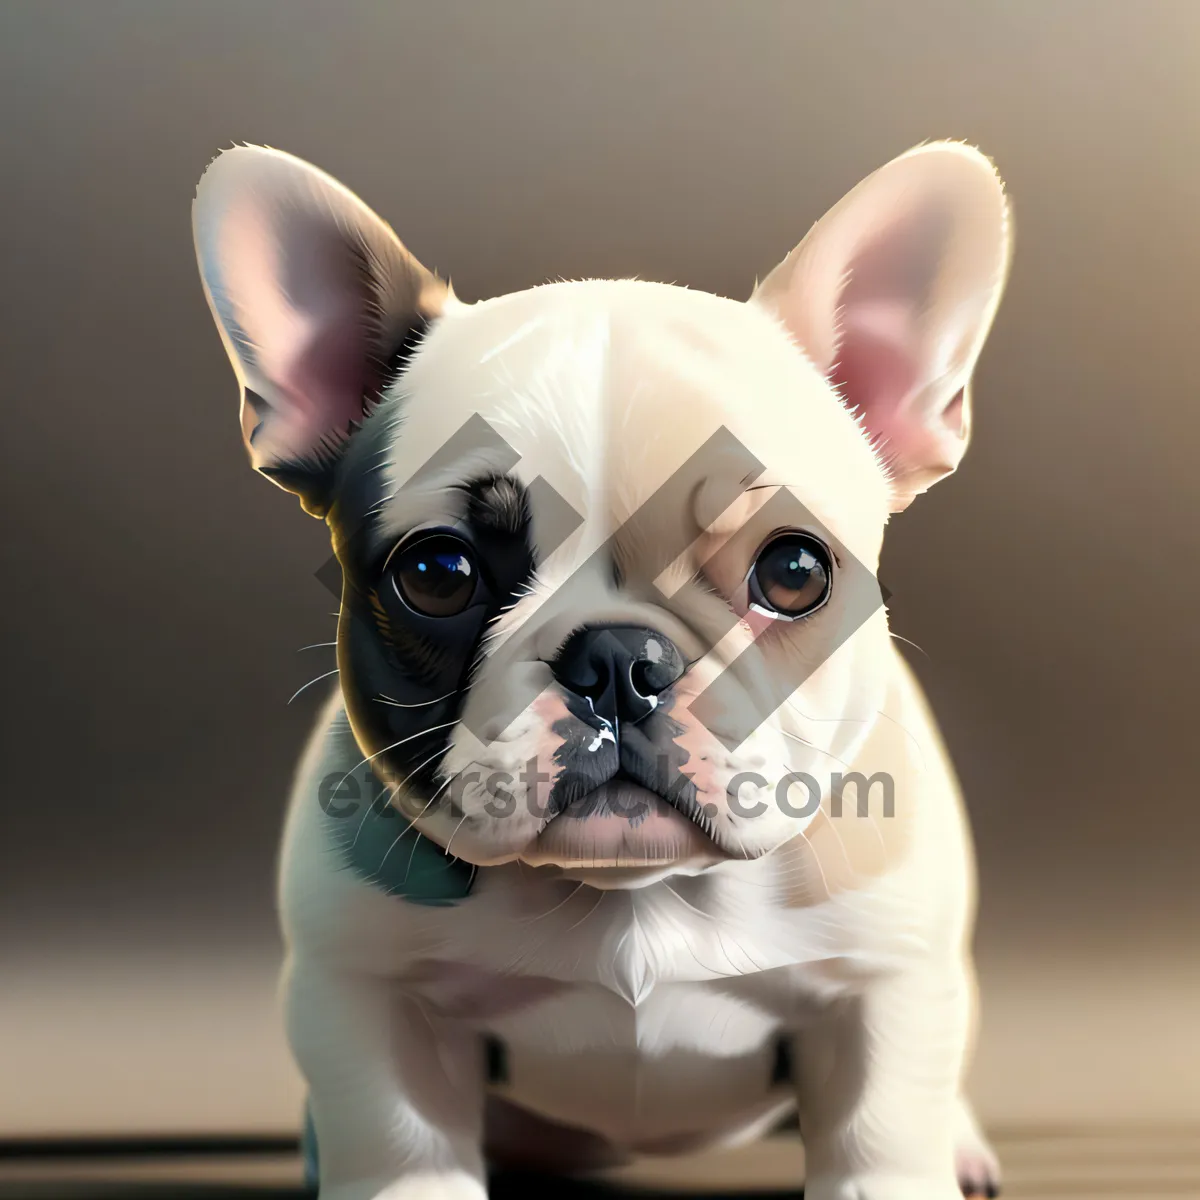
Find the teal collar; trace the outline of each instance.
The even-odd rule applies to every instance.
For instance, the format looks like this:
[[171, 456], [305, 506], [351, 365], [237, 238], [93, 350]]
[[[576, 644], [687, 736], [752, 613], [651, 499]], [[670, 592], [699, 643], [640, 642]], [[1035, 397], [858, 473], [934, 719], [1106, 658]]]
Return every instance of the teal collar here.
[[416, 831], [411, 820], [389, 802], [389, 790], [365, 764], [348, 776], [336, 799], [322, 800], [326, 830], [346, 868], [385, 893], [414, 904], [440, 907], [454, 904], [467, 898], [475, 879], [476, 866], [445, 853], [441, 847]]

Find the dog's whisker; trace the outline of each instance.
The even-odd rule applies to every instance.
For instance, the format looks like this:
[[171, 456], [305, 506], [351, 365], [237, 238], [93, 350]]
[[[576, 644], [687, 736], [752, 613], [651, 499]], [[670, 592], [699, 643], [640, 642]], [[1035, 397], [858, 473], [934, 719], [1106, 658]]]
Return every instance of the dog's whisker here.
[[[367, 756], [354, 765], [341, 779], [332, 794], [336, 795], [343, 783], [356, 771], [380, 756], [420, 737], [428, 735], [449, 727], [457, 722], [451, 721], [423, 729], [375, 752]], [[366, 820], [373, 806], [368, 806], [351, 846], [355, 846]]]
[[414, 709], [428, 707], [439, 703], [454, 696], [456, 692], [452, 691], [434, 699], [410, 704], [399, 702], [383, 693], [378, 694], [374, 699], [378, 703], [403, 709]]
[[400, 833], [393, 841], [383, 855], [376, 871], [381, 872], [384, 865], [394, 849], [399, 845], [405, 833]]
[[[457, 776], [451, 776], [443, 782], [426, 803], [418, 814], [410, 820], [408, 825], [398, 835], [388, 852], [405, 836], [416, 826], [417, 822], [423, 818], [439, 797]], [[398, 795], [403, 784], [398, 783], [392, 786], [393, 798]], [[426, 760], [423, 766], [433, 759]]]
[[887, 720], [899, 729], [911, 743], [920, 757], [922, 770], [926, 765], [924, 745], [915, 734], [893, 716], [882, 709], [877, 711], [877, 716]]
[[309, 681], [297, 690], [289, 699], [286, 703], [289, 705], [301, 694], [310, 687], [321, 681], [339, 673], [339, 668], [335, 668]]
[[594, 914], [609, 892], [602, 889], [596, 902], [580, 920], [570, 926], [566, 932], [571, 932], [583, 924], [584, 921]]
[[562, 908], [571, 901], [576, 894], [586, 885], [581, 881], [565, 898], [545, 912], [536, 917], [526, 919], [525, 924], [531, 924], [542, 920]]
[[867, 724], [874, 721], [875, 716], [860, 718], [842, 716], [818, 717], [808, 715], [793, 701], [789, 699], [784, 702], [786, 706], [790, 708], [804, 720], [816, 723], [854, 723]]
[[[387, 859], [407, 834], [413, 827], [414, 821], [403, 831], [395, 838], [386, 851], [380, 861], [379, 870], [381, 870]], [[422, 835], [418, 833], [417, 838], [414, 842], [404, 880], [406, 883], [411, 867], [414, 854], [415, 856], [416, 847]], [[421, 812], [421, 817], [430, 805], [426, 805], [426, 809]]]
[[337, 644], [336, 640], [332, 641], [311, 644], [300, 647], [297, 652], [298, 653], [318, 648], [335, 647]]
[[[856, 884], [860, 877], [859, 872], [856, 870], [839, 828], [836, 820], [830, 817], [829, 824], [836, 839], [852, 879]], [[816, 850], [814, 845], [814, 855]]]
[[800, 736], [781, 729], [780, 731], [784, 737], [794, 741], [823, 755], [849, 770], [851, 765], [843, 759], [813, 742]]
[[[423, 769], [444, 753], [443, 749], [439, 749], [432, 754], [415, 767], [406, 772], [404, 783], [414, 778]], [[438, 792], [444, 789], [444, 783]]]
[[[406, 885], [411, 872], [416, 852], [423, 835], [418, 832], [410, 851], [410, 856], [403, 879], [400, 886]], [[383, 861], [381, 859], [381, 867]], [[390, 854], [390, 847], [388, 852]]]
[[[442, 791], [452, 782], [455, 777], [451, 775], [429, 799], [418, 814], [410, 820], [409, 824], [399, 833], [390, 845], [380, 862], [380, 870], [391, 853], [407, 834], [414, 829], [418, 821], [424, 817], [437, 800]], [[415, 855], [416, 847], [423, 835], [419, 832], [414, 844], [404, 882], [407, 881], [408, 873], [411, 869], [413, 855]], [[398, 795], [399, 790], [402, 785], [396, 784], [393, 791]], [[463, 818], [465, 822], [466, 813]]]
[[466, 822], [468, 818], [468, 814], [464, 813], [462, 817], [451, 834], [443, 850], [447, 856], [451, 856], [451, 845], [456, 834]]
[[929, 660], [929, 654], [923, 648], [913, 641], [894, 632], [889, 631], [889, 636], [894, 639], [911, 646]]
[[431, 801], [437, 799], [441, 794], [458, 776], [457, 774], [448, 777], [439, 787], [435, 792], [431, 798]]

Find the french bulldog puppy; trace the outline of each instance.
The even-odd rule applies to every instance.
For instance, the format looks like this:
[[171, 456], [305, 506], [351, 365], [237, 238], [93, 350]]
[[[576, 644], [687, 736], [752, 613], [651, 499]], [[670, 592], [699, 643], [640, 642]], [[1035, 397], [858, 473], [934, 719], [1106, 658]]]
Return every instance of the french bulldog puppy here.
[[975, 1018], [970, 943], [975, 893], [970, 838], [952, 769], [918, 687], [893, 645], [876, 571], [888, 518], [957, 466], [969, 439], [971, 375], [1007, 279], [1011, 227], [1003, 187], [988, 159], [962, 144], [931, 143], [900, 156], [856, 186], [743, 301], [637, 280], [561, 282], [467, 305], [355, 196], [319, 170], [275, 150], [242, 146], [219, 155], [201, 179], [194, 207], [195, 242], [207, 298], [242, 390], [241, 424], [252, 465], [328, 523], [343, 582], [336, 647], [338, 683], [294, 783], [280, 867], [287, 1034], [310, 1090], [324, 1200], [484, 1200], [487, 1162], [573, 1170], [755, 1138], [798, 1112], [811, 1200], [947, 1200], [963, 1191], [996, 1195], [998, 1168], [961, 1092]]

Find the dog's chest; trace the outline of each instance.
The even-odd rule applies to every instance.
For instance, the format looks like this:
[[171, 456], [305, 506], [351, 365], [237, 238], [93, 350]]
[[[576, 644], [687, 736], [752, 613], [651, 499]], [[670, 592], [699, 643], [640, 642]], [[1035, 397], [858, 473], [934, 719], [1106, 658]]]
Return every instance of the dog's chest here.
[[649, 1146], [695, 1131], [753, 1121], [788, 1100], [790, 1079], [785, 1031], [795, 1025], [806, 992], [802, 977], [812, 968], [797, 965], [795, 946], [760, 932], [769, 922], [720, 917], [686, 905], [673, 890], [597, 894], [587, 889], [555, 911], [532, 909], [518, 919], [496, 893], [472, 922], [465, 921], [445, 944], [448, 957], [424, 964], [418, 974], [423, 998], [444, 1015], [470, 1025], [487, 1038], [490, 1085], [497, 1094], [549, 1119], [592, 1129], [617, 1142]]
[[604, 983], [567, 983], [539, 977], [496, 977], [459, 964], [445, 964], [427, 985], [442, 1007], [485, 1035], [488, 1084], [492, 1093], [550, 1120], [595, 1131], [614, 1143], [646, 1148], [678, 1138], [746, 1123], [788, 1101], [790, 1079], [783, 1005], [774, 1001], [767, 980], [741, 979], [718, 982], [657, 982], [644, 986], [636, 1003]]
[[493, 1092], [549, 1119], [594, 1130], [614, 1142], [645, 1147], [685, 1135], [738, 1124], [787, 1099], [789, 1079], [786, 1052], [778, 1017], [767, 1009], [704, 984], [669, 984], [657, 987], [634, 1006], [603, 987], [577, 987], [489, 1022], [494, 1040], [488, 1043], [489, 1082]]

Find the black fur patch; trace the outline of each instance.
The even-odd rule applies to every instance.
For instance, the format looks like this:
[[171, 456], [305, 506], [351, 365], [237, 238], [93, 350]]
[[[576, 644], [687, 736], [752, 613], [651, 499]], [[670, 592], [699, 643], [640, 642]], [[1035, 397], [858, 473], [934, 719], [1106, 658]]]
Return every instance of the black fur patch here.
[[524, 533], [529, 527], [531, 518], [527, 495], [524, 487], [512, 478], [504, 476], [492, 476], [476, 482], [468, 490], [468, 520], [481, 529], [490, 530], [500, 534], [515, 535]]
[[343, 694], [366, 753], [376, 754], [387, 775], [401, 779], [418, 800], [432, 800], [437, 793], [437, 772], [465, 699], [471, 671], [488, 626], [528, 582], [533, 569], [529, 506], [522, 484], [514, 479], [489, 473], [426, 496], [423, 512], [437, 511], [443, 523], [469, 542], [479, 565], [479, 595], [465, 612], [439, 619], [414, 612], [399, 596], [388, 571], [388, 560], [399, 540], [382, 535], [378, 514], [391, 498], [384, 469], [402, 417], [395, 396], [371, 414], [339, 467], [336, 491], [327, 517], [342, 574], [339, 661]]

